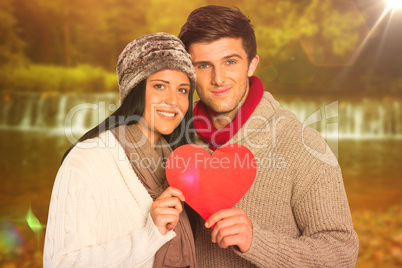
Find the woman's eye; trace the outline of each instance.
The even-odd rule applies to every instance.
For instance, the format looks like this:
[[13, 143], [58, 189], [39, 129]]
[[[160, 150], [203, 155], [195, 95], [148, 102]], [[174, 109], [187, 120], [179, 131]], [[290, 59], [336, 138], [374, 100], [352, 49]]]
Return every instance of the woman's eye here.
[[179, 92], [184, 93], [182, 94], [187, 94], [188, 92], [189, 91], [185, 88], [179, 88]]
[[160, 89], [165, 89], [165, 86], [161, 84], [157, 84], [153, 86], [155, 87], [153, 88]]

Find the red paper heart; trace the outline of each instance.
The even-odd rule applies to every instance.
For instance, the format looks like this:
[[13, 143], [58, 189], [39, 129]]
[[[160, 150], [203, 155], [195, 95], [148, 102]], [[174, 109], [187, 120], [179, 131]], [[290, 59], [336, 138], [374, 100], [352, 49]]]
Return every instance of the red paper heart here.
[[166, 173], [167, 179], [170, 185], [181, 190], [185, 197], [186, 202], [206, 220], [214, 213], [222, 209], [232, 208], [246, 193], [253, 183], [256, 173], [256, 161], [251, 151], [247, 148], [238, 144], [230, 144], [219, 148], [211, 155], [204, 149], [197, 145], [185, 145], [174, 150], [168, 158], [166, 164]]

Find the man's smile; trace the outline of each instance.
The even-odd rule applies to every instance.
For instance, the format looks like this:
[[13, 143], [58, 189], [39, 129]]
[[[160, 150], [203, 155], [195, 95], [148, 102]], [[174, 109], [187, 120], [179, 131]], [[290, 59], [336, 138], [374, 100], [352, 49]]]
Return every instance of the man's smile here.
[[220, 88], [212, 90], [211, 93], [213, 93], [215, 95], [221, 97], [219, 96], [224, 96], [228, 94], [231, 88], [229, 87], [225, 87], [227, 88]]

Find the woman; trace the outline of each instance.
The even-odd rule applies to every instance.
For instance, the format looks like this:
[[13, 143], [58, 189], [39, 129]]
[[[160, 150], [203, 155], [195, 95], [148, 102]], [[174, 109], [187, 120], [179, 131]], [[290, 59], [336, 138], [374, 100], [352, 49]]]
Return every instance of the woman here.
[[141, 37], [128, 44], [119, 57], [117, 68], [120, 93], [121, 106], [101, 124], [88, 132], [66, 153], [54, 184], [48, 218], [44, 251], [44, 267], [195, 267], [194, 242], [188, 218], [182, 206], [183, 194], [177, 189], [168, 186], [164, 170], [164, 162], [173, 149], [187, 142], [189, 135], [186, 128], [192, 117], [192, 95], [195, 84], [195, 72], [190, 58], [179, 39], [167, 33], [158, 33]]

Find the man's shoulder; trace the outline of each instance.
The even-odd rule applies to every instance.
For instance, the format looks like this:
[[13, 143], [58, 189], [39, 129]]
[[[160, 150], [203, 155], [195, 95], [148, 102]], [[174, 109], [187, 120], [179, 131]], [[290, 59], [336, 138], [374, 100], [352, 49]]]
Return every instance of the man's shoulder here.
[[254, 113], [275, 114], [282, 114], [289, 113], [293, 116], [295, 115], [289, 110], [285, 108], [280, 105], [279, 101], [276, 100], [270, 92], [266, 91], [264, 91], [263, 95], [260, 102], [259, 103], [256, 107]]
[[[298, 120], [295, 114], [291, 111], [280, 106], [279, 102], [268, 92], [264, 92], [262, 100], [256, 108], [251, 117], [250, 120], [254, 118], [256, 122], [261, 123], [261, 115], [268, 120], [260, 126], [264, 128], [271, 134], [277, 143], [297, 151], [301, 153], [304, 152], [315, 156], [315, 158], [324, 159], [324, 162], [333, 166], [337, 165], [337, 161], [322, 134], [315, 129]], [[257, 137], [269, 135], [264, 132], [260, 133], [255, 133], [256, 139]], [[309, 159], [307, 156], [305, 160]], [[252, 125], [251, 121], [249, 125]]]
[[[263, 97], [259, 103], [256, 107], [248, 120], [248, 124], [253, 127], [257, 127], [257, 125], [261, 125], [265, 128], [267, 124], [270, 126], [273, 124], [277, 127], [282, 128], [280, 127], [286, 125], [287, 128], [301, 128], [301, 122], [297, 118], [295, 114], [289, 110], [285, 108], [281, 107], [280, 103], [268, 92], [264, 91]], [[255, 126], [253, 125], [258, 124]]]

